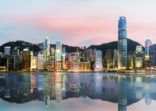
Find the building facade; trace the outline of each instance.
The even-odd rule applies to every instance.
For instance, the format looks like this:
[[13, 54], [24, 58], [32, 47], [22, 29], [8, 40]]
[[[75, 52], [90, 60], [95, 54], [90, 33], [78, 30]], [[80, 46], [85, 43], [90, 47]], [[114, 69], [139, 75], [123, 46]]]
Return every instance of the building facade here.
[[152, 44], [154, 45], [151, 45], [149, 49], [151, 60], [150, 59], [151, 63], [151, 66], [156, 66], [156, 44]]
[[126, 69], [127, 67], [127, 30], [126, 21], [126, 17], [123, 16], [119, 18], [118, 25], [118, 69]]
[[62, 70], [62, 46], [61, 42], [56, 42], [56, 46], [55, 59], [55, 68], [57, 71]]
[[102, 71], [103, 70], [102, 59], [102, 51], [100, 50], [95, 50], [95, 66], [94, 70], [97, 71]]
[[37, 65], [38, 70], [44, 70], [44, 56], [41, 51], [37, 56], [38, 62], [37, 60], [38, 65], [37, 63], [38, 67]]
[[22, 55], [22, 70], [25, 71], [30, 71], [30, 67], [31, 63], [29, 62], [31, 62], [31, 58], [30, 51], [28, 49], [24, 49]]
[[4, 46], [4, 55], [11, 55], [11, 47], [10, 46], [6, 46], [5, 48]]
[[144, 58], [143, 47], [142, 46], [138, 46], [136, 47], [135, 56], [135, 68], [139, 69], [137, 68], [143, 68], [144, 66], [143, 61], [144, 63]]

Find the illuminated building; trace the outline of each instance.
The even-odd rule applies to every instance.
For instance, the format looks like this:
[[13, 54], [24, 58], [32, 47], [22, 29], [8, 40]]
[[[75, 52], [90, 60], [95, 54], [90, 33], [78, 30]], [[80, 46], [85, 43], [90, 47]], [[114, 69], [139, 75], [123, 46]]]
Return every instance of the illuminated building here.
[[38, 65], [37, 63], [38, 66], [36, 67], [40, 70], [43, 70], [44, 68], [44, 55], [40, 52], [37, 56], [38, 62], [37, 60]]
[[65, 47], [63, 47], [62, 54], [62, 67], [64, 71], [66, 68], [66, 56]]
[[[11, 47], [5, 47], [4, 50], [4, 54], [5, 52], [4, 56], [1, 56], [0, 59], [0, 64], [1, 66], [5, 66], [7, 69], [7, 70], [11, 71], [9, 70], [18, 70], [19, 69], [19, 65], [21, 61], [20, 60], [19, 55], [19, 50], [16, 48], [15, 47], [12, 51], [12, 55], [10, 52], [11, 52]], [[16, 52], [17, 50], [18, 52]]]
[[150, 59], [149, 50], [149, 49], [152, 44], [151, 40], [147, 39], [145, 42], [145, 60], [149, 60]]
[[79, 65], [79, 71], [91, 71], [91, 66], [90, 62], [80, 62]]
[[72, 70], [71, 67], [71, 62], [70, 61], [66, 61], [66, 68], [68, 71]]
[[118, 25], [118, 69], [126, 69], [127, 67], [127, 34], [126, 21], [126, 17], [123, 16], [119, 18]]
[[128, 56], [127, 60], [128, 58], [128, 64], [127, 62], [128, 68], [129, 69], [133, 69], [134, 67], [134, 60], [135, 60], [134, 56], [134, 52], [130, 52], [129, 51]]
[[103, 70], [102, 59], [102, 51], [100, 50], [95, 50], [95, 65], [94, 70], [97, 71], [102, 71]]
[[55, 66], [54, 61], [50, 60], [47, 64], [46, 68], [48, 72], [49, 71], [54, 71], [55, 69], [54, 64]]
[[152, 41], [148, 39], [145, 41], [145, 54], [144, 58], [145, 68], [149, 68], [152, 64], [150, 63], [152, 63], [150, 53], [150, 46], [152, 45]]
[[95, 57], [95, 50], [93, 49], [87, 49], [87, 61], [91, 61], [90, 62], [94, 61]]
[[70, 53], [69, 53], [67, 57], [68, 58], [67, 65], [67, 69], [73, 71], [78, 71], [79, 69], [80, 58], [79, 51], [76, 52]]
[[62, 61], [62, 46], [61, 42], [56, 42], [56, 46], [55, 59], [55, 69], [58, 71], [62, 69], [62, 63], [61, 65]]
[[156, 66], [156, 44], [152, 44], [154, 45], [151, 45], [149, 49], [150, 53], [151, 61], [150, 59], [151, 63], [151, 66]]
[[144, 57], [143, 50], [142, 46], [138, 46], [136, 47], [135, 56], [135, 68], [143, 68], [143, 63]]
[[115, 49], [107, 49], [104, 57], [104, 64], [107, 69], [116, 69], [117, 67], [117, 50]]
[[82, 53], [82, 60], [83, 62], [87, 62], [87, 48], [85, 46]]
[[95, 50], [93, 49], [87, 49], [87, 62], [90, 62], [90, 68], [93, 72], [94, 69], [95, 59]]
[[31, 58], [30, 51], [28, 49], [24, 49], [22, 55], [22, 70], [25, 71], [30, 71], [30, 64]]
[[37, 68], [38, 62], [37, 64], [38, 60], [37, 57], [33, 55], [33, 52], [31, 52], [31, 61], [30, 70], [33, 71], [31, 70], [36, 70]]
[[44, 44], [44, 56], [45, 68], [46, 66], [46, 65], [49, 59], [50, 55], [50, 42], [48, 37], [46, 37]]
[[5, 48], [4, 46], [4, 55], [10, 55], [11, 53], [11, 47], [10, 46], [6, 46]]

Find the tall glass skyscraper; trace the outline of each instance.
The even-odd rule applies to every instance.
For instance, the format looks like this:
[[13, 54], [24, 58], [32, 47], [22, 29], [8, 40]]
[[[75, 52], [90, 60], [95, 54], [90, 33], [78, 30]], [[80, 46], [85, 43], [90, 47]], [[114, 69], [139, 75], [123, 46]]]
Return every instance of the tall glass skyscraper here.
[[150, 46], [152, 45], [152, 41], [149, 39], [148, 38], [145, 42], [145, 60], [149, 60], [150, 57], [148, 56], [150, 56], [149, 51]]
[[50, 42], [48, 37], [46, 37], [44, 44], [44, 58], [46, 63], [48, 60], [49, 55], [50, 57]]
[[126, 17], [123, 16], [119, 18], [118, 25], [118, 69], [126, 69], [127, 65], [127, 32], [126, 21]]

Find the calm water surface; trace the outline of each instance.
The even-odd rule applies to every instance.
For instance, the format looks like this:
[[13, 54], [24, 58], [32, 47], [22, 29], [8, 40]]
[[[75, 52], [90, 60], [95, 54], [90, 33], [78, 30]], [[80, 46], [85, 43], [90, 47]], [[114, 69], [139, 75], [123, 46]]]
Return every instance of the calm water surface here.
[[56, 73], [38, 72], [33, 73], [0, 73], [0, 111], [156, 111], [156, 76], [150, 74], [126, 75], [111, 73]]

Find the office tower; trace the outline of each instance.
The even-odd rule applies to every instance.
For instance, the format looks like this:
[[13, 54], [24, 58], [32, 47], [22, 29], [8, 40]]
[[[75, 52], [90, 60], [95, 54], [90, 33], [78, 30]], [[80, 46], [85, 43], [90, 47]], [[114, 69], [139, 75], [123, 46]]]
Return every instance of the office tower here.
[[85, 46], [83, 52], [82, 57], [82, 61], [80, 62], [87, 62], [87, 48]]
[[117, 53], [117, 49], [114, 49], [113, 52], [113, 69], [117, 69], [117, 60], [118, 62]]
[[95, 56], [95, 49], [87, 49], [87, 62], [90, 62], [90, 70], [94, 71], [92, 70], [94, 70]]
[[126, 21], [126, 17], [123, 16], [119, 18], [118, 25], [118, 69], [126, 69], [127, 65], [127, 32]]
[[12, 51], [12, 55], [14, 58], [14, 70], [19, 70], [20, 66], [19, 64], [21, 63], [20, 54], [19, 50], [16, 46]]
[[63, 47], [62, 52], [62, 67], [65, 71], [66, 67], [66, 54], [65, 47]]
[[135, 67], [138, 68], [143, 68], [143, 61], [144, 57], [143, 50], [142, 46], [138, 46], [136, 47], [135, 56]]
[[117, 67], [117, 50], [115, 49], [107, 49], [104, 57], [104, 62], [105, 66], [108, 70], [111, 69], [116, 69]]
[[95, 50], [95, 66], [94, 70], [97, 71], [102, 71], [103, 70], [102, 59], [102, 51], [100, 50]]
[[50, 42], [48, 37], [46, 37], [44, 44], [44, 62], [47, 63], [49, 59], [50, 53]]
[[28, 49], [24, 49], [22, 55], [22, 70], [25, 71], [30, 71], [30, 63], [31, 59], [30, 61], [31, 57], [30, 52]]
[[78, 50], [75, 52], [69, 53], [67, 56], [68, 61], [67, 62], [67, 70], [69, 70], [72, 71], [70, 70], [74, 71], [78, 71], [79, 69], [80, 59], [80, 55], [78, 54], [80, 54]]
[[18, 56], [20, 55], [19, 50], [17, 47], [15, 47], [12, 52], [12, 55], [17, 55], [15, 56], [19, 55]]
[[45, 69], [44, 68], [44, 56], [41, 51], [37, 56], [38, 62], [37, 60], [38, 65], [38, 69], [41, 70]]
[[10, 55], [11, 53], [11, 47], [10, 46], [6, 46], [5, 48], [4, 46], [4, 55]]
[[60, 70], [62, 69], [62, 64], [61, 66], [62, 60], [62, 46], [61, 42], [56, 42], [56, 46], [55, 59], [56, 59], [55, 62], [55, 69], [59, 71]]
[[135, 56], [134, 58], [135, 52], [131, 51], [130, 51], [127, 56], [128, 61], [127, 59], [127, 65], [128, 69], [133, 69], [134, 67], [134, 62]]
[[37, 60], [38, 62], [37, 56], [34, 56], [32, 51], [31, 53], [30, 51], [31, 57], [31, 61], [30, 70], [33, 71], [31, 70], [36, 70], [37, 68]]
[[149, 49], [152, 44], [152, 41], [149, 39], [148, 38], [145, 42], [145, 60], [149, 60], [150, 58], [149, 53]]
[[149, 49], [151, 60], [150, 59], [151, 63], [151, 66], [156, 66], [156, 44], [152, 44], [154, 45], [151, 45]]

